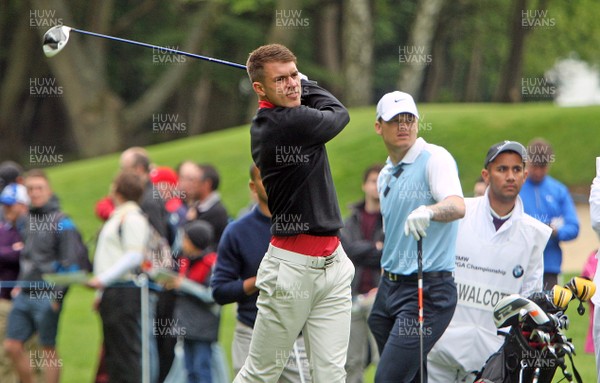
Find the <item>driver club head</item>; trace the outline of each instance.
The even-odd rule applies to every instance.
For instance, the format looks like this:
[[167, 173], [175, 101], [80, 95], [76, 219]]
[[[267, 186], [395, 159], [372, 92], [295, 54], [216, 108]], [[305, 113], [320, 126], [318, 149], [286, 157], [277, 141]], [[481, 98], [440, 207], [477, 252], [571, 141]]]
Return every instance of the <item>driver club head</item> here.
[[56, 25], [48, 30], [44, 35], [43, 40], [43, 48], [44, 54], [48, 57], [52, 57], [59, 53], [64, 47], [67, 43], [69, 38], [69, 34], [72, 28], [62, 25]]

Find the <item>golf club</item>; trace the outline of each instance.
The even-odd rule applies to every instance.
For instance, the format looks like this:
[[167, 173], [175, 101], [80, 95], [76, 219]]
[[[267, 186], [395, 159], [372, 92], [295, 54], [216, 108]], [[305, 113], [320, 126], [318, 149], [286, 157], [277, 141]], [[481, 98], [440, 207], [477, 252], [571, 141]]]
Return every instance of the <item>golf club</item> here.
[[173, 54], [177, 54], [194, 58], [221, 64], [246, 70], [246, 66], [241, 64], [191, 53], [183, 51], [136, 41], [120, 38], [74, 28], [63, 25], [56, 25], [48, 30], [44, 35], [43, 40], [43, 48], [44, 54], [48, 57], [52, 57], [59, 53], [66, 45], [68, 41], [70, 32], [73, 32], [82, 34], [106, 39], [159, 50]]
[[417, 273], [418, 285], [418, 308], [419, 312], [418, 317], [419, 324], [420, 358], [420, 382], [423, 383], [424, 381], [424, 367], [424, 359], [423, 332], [423, 326], [424, 322], [423, 311], [423, 272], [422, 249], [422, 237], [417, 242], [417, 251], [418, 269]]
[[293, 351], [295, 355], [297, 367], [300, 378], [301, 383], [305, 383], [306, 381], [304, 375], [303, 367], [300, 356], [299, 351], [297, 340], [295, 340], [293, 346]]

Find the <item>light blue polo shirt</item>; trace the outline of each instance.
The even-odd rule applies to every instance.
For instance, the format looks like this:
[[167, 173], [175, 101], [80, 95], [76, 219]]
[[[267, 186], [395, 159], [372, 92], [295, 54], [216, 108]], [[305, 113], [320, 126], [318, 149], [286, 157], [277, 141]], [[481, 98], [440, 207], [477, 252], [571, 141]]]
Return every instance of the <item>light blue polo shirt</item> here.
[[[400, 163], [394, 166], [389, 158], [379, 175], [378, 182], [378, 189], [385, 233], [385, 239], [381, 264], [384, 270], [395, 274], [408, 275], [417, 273], [417, 241], [410, 235], [405, 237], [404, 228], [406, 219], [411, 212], [421, 205], [432, 205], [454, 195], [463, 196], [455, 160], [447, 150], [439, 146], [428, 143], [419, 137]], [[446, 223], [432, 221], [426, 231], [427, 235], [423, 240], [423, 272], [446, 271], [453, 271], [455, 267], [455, 249], [458, 226], [458, 221]], [[399, 178], [393, 177], [399, 166], [404, 168]], [[384, 192], [389, 185], [389, 191], [385, 197]]]

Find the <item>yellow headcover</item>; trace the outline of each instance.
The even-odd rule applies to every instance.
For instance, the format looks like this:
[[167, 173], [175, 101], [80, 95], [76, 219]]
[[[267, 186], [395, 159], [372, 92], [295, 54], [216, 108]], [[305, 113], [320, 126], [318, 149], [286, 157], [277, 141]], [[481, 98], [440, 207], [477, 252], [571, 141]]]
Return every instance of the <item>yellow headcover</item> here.
[[580, 277], [574, 277], [564, 286], [572, 291], [577, 298], [583, 302], [590, 300], [594, 294], [596, 290], [596, 286], [594, 282], [584, 278]]
[[564, 311], [573, 297], [573, 292], [567, 288], [557, 285], [552, 288], [552, 296], [553, 304], [558, 308]]

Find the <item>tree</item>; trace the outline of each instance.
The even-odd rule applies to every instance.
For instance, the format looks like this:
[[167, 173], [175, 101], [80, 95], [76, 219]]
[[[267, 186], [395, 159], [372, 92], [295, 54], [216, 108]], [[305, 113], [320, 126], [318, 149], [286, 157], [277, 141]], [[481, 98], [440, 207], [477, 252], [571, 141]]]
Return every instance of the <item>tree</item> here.
[[522, 13], [526, 8], [527, 0], [514, 0], [512, 10], [509, 16], [508, 25], [510, 29], [510, 36], [511, 46], [509, 52], [509, 56], [505, 64], [499, 81], [494, 99], [500, 102], [517, 102], [521, 101], [521, 94], [518, 87], [518, 83], [522, 75], [522, 67], [525, 38], [527, 30], [523, 28], [521, 21]]
[[539, 0], [537, 9], [530, 13], [527, 6], [529, 0], [514, 0], [508, 24], [510, 29], [509, 33], [511, 44], [509, 51], [508, 58], [504, 66], [494, 99], [499, 102], [518, 102], [522, 101], [522, 93], [520, 88], [520, 84], [522, 77], [526, 37], [536, 26], [542, 23], [541, 19], [547, 9], [547, 0]]
[[[64, 102], [73, 132], [73, 136], [79, 153], [84, 156], [90, 156], [119, 149], [123, 137], [134, 132], [136, 127], [149, 118], [176, 90], [189, 68], [189, 60], [180, 65], [171, 65], [137, 101], [127, 105], [121, 97], [110, 88], [107, 78], [106, 51], [106, 40], [94, 38], [84, 41], [74, 36], [69, 40], [69, 46], [58, 55], [47, 61], [58, 82], [64, 86]], [[205, 37], [206, 33], [216, 19], [215, 15], [221, 6], [221, 2], [209, 2], [206, 6], [198, 8], [189, 18], [190, 26], [182, 50], [193, 51]], [[100, 34], [108, 32], [114, 4], [114, 0], [95, 0], [90, 3], [90, 10], [93, 14], [93, 25]], [[39, 9], [54, 9], [63, 16], [67, 25], [74, 21], [71, 11], [64, 0], [32, 0], [33, 6]]]
[[318, 46], [316, 51], [318, 63], [326, 70], [329, 75], [329, 80], [327, 84], [328, 89], [335, 95], [339, 95], [343, 94], [344, 87], [343, 80], [340, 75], [342, 71], [341, 67], [342, 63], [340, 37], [340, 25], [341, 1], [333, 0], [335, 1], [326, 1], [321, 4], [321, 10], [318, 14], [317, 32], [319, 37], [316, 42]]
[[[23, 120], [29, 117], [32, 113], [24, 113], [30, 111], [33, 105], [37, 100], [28, 97], [23, 88], [31, 69], [26, 64], [36, 41], [35, 34], [30, 31], [28, 18], [20, 18], [17, 26], [13, 30], [13, 39], [8, 48], [10, 59], [5, 61], [3, 78], [0, 82], [0, 137], [0, 152], [7, 158], [19, 159], [21, 140], [18, 127], [22, 126]], [[3, 19], [1, 23], [6, 24], [9, 17], [15, 17], [14, 13], [19, 14], [25, 14], [26, 3], [21, 2], [10, 10], [7, 4], [3, 3], [0, 14]]]
[[359, 106], [369, 104], [372, 100], [373, 47], [373, 20], [371, 14], [370, 4], [368, 0], [355, 0], [344, 3], [343, 20], [343, 38], [344, 86], [344, 99], [347, 106]]
[[407, 60], [407, 65], [403, 65], [397, 87], [419, 99], [420, 91], [423, 80], [425, 69], [425, 63], [429, 62], [433, 37], [438, 21], [438, 17], [445, 0], [419, 0], [416, 13], [406, 49]]

